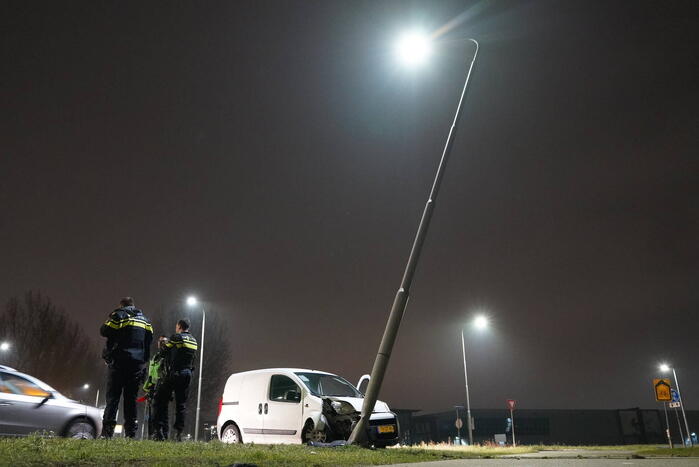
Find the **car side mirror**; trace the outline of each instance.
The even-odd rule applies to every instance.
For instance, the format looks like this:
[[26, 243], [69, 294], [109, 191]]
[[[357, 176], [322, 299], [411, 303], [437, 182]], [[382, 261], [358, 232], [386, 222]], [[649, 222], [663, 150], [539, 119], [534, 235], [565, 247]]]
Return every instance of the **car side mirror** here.
[[287, 399], [288, 401], [299, 402], [301, 401], [301, 393], [297, 391], [293, 391], [295, 392], [289, 392], [287, 395]]
[[35, 408], [39, 408], [43, 406], [49, 399], [53, 398], [53, 396], [51, 393], [47, 393], [47, 395], [43, 398], [41, 402], [38, 403], [35, 407]]

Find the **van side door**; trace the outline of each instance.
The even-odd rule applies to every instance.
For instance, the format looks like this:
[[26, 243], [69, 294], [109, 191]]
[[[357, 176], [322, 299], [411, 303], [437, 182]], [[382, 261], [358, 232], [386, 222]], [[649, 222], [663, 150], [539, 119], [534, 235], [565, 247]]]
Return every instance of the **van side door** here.
[[301, 443], [301, 431], [303, 423], [303, 414], [301, 401], [302, 393], [300, 386], [288, 376], [281, 374], [273, 374], [270, 379], [268, 397], [264, 409], [264, 430], [266, 443]]
[[264, 442], [264, 436], [263, 432], [264, 424], [264, 405], [266, 401], [269, 379], [269, 373], [252, 373], [245, 376], [240, 387], [238, 413], [238, 420], [235, 420], [240, 429], [243, 442], [248, 443], [260, 443]]

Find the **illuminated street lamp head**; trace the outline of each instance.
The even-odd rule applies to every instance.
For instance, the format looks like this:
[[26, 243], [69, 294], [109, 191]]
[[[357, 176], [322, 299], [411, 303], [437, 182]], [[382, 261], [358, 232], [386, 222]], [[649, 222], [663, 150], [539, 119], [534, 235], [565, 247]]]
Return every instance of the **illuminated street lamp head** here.
[[662, 372], [666, 372], [670, 371], [670, 366], [668, 364], [664, 363], [659, 366], [661, 367], [659, 367]]
[[480, 330], [484, 330], [488, 325], [488, 319], [485, 315], [480, 315], [475, 318], [473, 323], [476, 329]]
[[187, 305], [190, 306], [195, 306], [197, 305], [197, 301], [196, 297], [192, 296], [189, 296], [186, 300]]
[[10, 346], [11, 345], [7, 342], [4, 342], [0, 343], [0, 351], [5, 351], [9, 350]]
[[83, 386], [83, 389], [86, 390], [90, 388], [90, 385], [87, 383], [86, 382]]
[[395, 51], [398, 59], [402, 64], [412, 67], [420, 65], [425, 62], [431, 51], [431, 45], [429, 36], [423, 32], [417, 31], [412, 31], [402, 35], [398, 40], [395, 47]]

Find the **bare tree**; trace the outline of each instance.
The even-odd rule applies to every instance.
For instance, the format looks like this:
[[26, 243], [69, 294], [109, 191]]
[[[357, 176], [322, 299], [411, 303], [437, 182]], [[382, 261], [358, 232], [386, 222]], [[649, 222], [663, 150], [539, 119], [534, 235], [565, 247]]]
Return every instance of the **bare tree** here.
[[17, 296], [10, 299], [0, 317], [0, 340], [6, 340], [12, 343], [12, 347], [3, 357], [7, 364], [45, 381], [68, 395], [76, 394], [79, 387], [86, 382], [100, 380], [102, 372], [97, 349], [77, 323], [68, 316], [64, 310], [56, 307], [49, 298], [38, 292], [27, 291], [21, 301]]
[[[200, 417], [202, 425], [206, 423], [215, 423], [218, 413], [218, 403], [222, 395], [226, 380], [236, 369], [240, 362], [236, 360], [233, 350], [233, 328], [232, 321], [225, 313], [212, 310], [207, 316], [206, 336], [202, 384], [201, 411]], [[195, 329], [197, 336], [201, 336], [201, 329]], [[198, 369], [194, 376], [198, 379]]]

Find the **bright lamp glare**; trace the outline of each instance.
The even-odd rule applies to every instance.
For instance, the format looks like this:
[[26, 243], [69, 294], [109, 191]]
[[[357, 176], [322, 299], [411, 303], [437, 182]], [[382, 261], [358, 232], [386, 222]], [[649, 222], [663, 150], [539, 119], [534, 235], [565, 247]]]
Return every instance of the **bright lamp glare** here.
[[0, 351], [5, 351], [9, 350], [10, 346], [11, 345], [7, 342], [2, 342], [0, 345]]
[[83, 389], [87, 390], [88, 389], [90, 388], [90, 385], [86, 383], [86, 384], [83, 385]]
[[474, 325], [477, 329], [482, 330], [488, 327], [488, 320], [486, 316], [480, 315], [481, 316], [477, 316], [474, 320]]
[[408, 66], [416, 66], [425, 62], [431, 51], [430, 40], [426, 33], [414, 32], [407, 33], [400, 37], [396, 44], [396, 54], [401, 63]]
[[660, 370], [664, 372], [666, 372], [670, 370], [670, 369], [669, 365], [664, 363], [660, 365]]
[[196, 297], [191, 296], [187, 298], [186, 302], [188, 306], [194, 306], [197, 304], [197, 300]]

